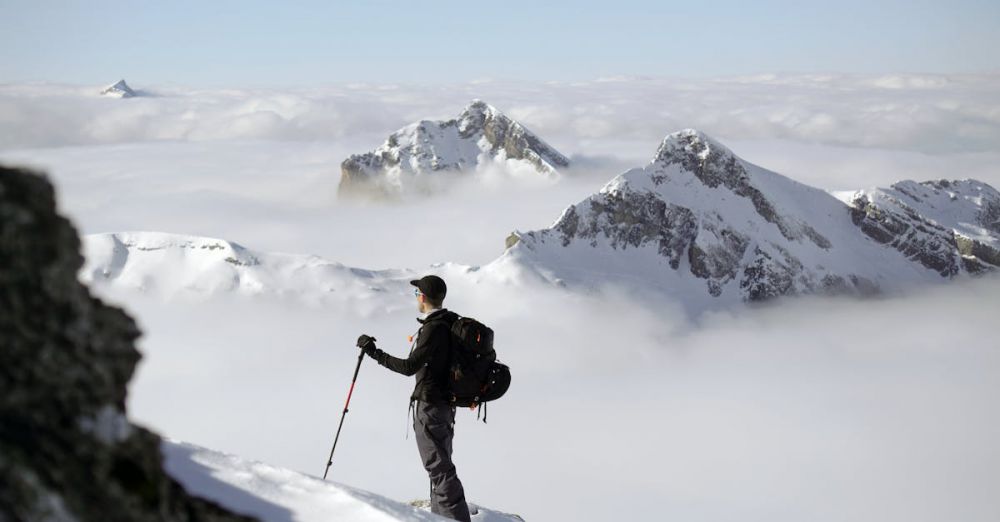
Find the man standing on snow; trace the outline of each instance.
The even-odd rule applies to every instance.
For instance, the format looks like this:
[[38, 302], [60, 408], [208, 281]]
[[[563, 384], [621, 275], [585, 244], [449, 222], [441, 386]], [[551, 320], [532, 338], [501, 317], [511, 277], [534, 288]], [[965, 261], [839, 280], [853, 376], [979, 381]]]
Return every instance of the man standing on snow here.
[[451, 325], [459, 316], [442, 307], [447, 290], [446, 283], [439, 277], [430, 275], [410, 282], [414, 286], [418, 309], [425, 317], [416, 319], [421, 324], [407, 359], [402, 359], [392, 356], [377, 348], [373, 337], [361, 335], [356, 343], [366, 354], [388, 369], [407, 376], [416, 374], [416, 384], [411, 397], [411, 407], [414, 412], [414, 430], [419, 453], [430, 479], [432, 512], [458, 521], [471, 521], [463, 487], [451, 458], [456, 409], [451, 405], [448, 390], [448, 376], [452, 343]]

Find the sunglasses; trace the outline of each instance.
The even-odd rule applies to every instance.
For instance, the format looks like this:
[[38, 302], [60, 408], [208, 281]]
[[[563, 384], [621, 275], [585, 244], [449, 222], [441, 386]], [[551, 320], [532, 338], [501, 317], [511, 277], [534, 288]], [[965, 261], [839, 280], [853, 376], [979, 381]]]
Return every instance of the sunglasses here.
[[414, 296], [418, 296], [423, 295], [421, 291], [419, 289], [415, 289], [414, 292]]

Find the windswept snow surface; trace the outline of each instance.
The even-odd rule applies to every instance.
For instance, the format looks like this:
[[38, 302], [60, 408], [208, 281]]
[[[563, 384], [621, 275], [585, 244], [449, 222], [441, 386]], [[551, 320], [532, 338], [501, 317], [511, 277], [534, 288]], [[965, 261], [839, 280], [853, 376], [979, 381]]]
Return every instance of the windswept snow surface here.
[[[317, 522], [340, 521], [364, 522], [417, 521], [438, 521], [446, 519], [419, 508], [372, 493], [282, 468], [211, 450], [191, 444], [173, 440], [164, 440], [161, 446], [164, 457], [164, 469], [191, 494], [211, 500], [238, 513], [257, 517], [264, 522]], [[502, 513], [470, 504], [474, 522], [505, 522], [522, 521], [520, 517]]]
[[89, 284], [108, 285], [168, 297], [183, 295], [208, 298], [214, 295], [269, 295], [316, 303], [332, 299], [351, 300], [373, 293], [391, 291], [398, 293], [416, 273], [409, 270], [368, 270], [350, 267], [315, 256], [256, 252], [227, 240], [154, 232], [122, 232], [84, 236], [83, 244], [86, 263], [81, 272], [81, 279]]

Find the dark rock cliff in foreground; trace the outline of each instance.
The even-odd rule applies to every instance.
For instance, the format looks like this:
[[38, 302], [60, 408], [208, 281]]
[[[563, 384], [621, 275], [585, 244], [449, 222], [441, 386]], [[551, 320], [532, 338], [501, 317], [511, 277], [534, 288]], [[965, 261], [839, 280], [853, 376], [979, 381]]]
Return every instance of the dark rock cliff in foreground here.
[[70, 222], [56, 213], [53, 188], [45, 178], [27, 171], [0, 167], [0, 400], [0, 522], [41, 521], [224, 521], [251, 520], [189, 495], [162, 470], [159, 436], [130, 423], [125, 415], [126, 387], [141, 356], [133, 344], [140, 334], [134, 321], [120, 309], [97, 300], [76, 278], [83, 261], [78, 236]]

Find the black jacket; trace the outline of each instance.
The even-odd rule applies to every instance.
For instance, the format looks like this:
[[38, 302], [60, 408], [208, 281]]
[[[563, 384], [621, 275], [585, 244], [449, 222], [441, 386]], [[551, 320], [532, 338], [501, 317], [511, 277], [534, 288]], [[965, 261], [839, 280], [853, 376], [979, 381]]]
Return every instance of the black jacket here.
[[416, 374], [416, 384], [410, 399], [430, 403], [449, 403], [451, 398], [447, 383], [451, 356], [452, 342], [451, 325], [460, 316], [446, 309], [441, 309], [433, 312], [424, 319], [417, 319], [422, 325], [418, 331], [409, 356], [405, 359], [398, 358], [376, 348], [367, 353], [380, 364], [393, 371], [408, 376]]

